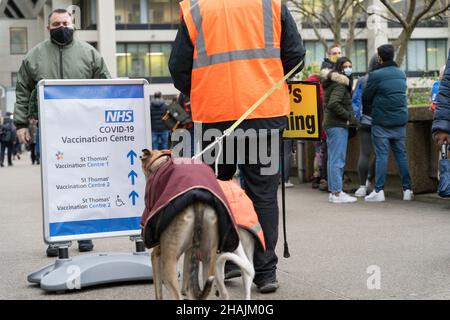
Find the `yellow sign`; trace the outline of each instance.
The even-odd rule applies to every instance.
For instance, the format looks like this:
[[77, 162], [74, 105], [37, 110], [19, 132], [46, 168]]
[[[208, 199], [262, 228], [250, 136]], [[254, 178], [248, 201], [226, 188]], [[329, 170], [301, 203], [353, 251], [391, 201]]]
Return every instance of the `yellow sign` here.
[[319, 140], [320, 138], [321, 125], [319, 122], [319, 83], [301, 82], [292, 82], [288, 84], [290, 97], [291, 112], [288, 116], [288, 125], [283, 135], [284, 138], [292, 139], [313, 140]]

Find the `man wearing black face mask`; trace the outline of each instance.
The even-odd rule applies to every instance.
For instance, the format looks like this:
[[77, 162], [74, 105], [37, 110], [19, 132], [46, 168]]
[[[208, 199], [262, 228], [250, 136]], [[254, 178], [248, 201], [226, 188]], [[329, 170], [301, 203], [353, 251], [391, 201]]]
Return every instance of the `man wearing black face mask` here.
[[[17, 129], [17, 135], [21, 143], [26, 143], [30, 140], [29, 125], [30, 119], [38, 119], [37, 94], [37, 83], [43, 79], [101, 79], [110, 78], [110, 74], [102, 57], [92, 46], [73, 37], [74, 32], [71, 14], [64, 9], [56, 9], [49, 14], [47, 28], [50, 33], [50, 39], [43, 42], [31, 49], [23, 61], [18, 73], [18, 78], [16, 88], [16, 100], [14, 114], [14, 123]], [[94, 248], [91, 240], [79, 241], [79, 251], [90, 251]], [[50, 245], [47, 250], [47, 256], [58, 256], [57, 247]]]

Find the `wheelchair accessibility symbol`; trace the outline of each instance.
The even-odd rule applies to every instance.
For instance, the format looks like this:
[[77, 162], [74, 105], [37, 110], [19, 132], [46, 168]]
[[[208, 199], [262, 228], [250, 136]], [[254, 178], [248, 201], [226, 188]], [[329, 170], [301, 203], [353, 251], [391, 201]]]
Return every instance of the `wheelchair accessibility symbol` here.
[[121, 199], [120, 198], [119, 194], [118, 196], [117, 194], [117, 198], [115, 202], [115, 203], [117, 207], [120, 207], [125, 205], [124, 201]]

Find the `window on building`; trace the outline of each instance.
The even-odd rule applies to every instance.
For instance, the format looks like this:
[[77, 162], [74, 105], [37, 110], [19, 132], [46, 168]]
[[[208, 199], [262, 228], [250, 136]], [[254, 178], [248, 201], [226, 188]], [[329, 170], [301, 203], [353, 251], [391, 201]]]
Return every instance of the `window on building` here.
[[116, 29], [176, 29], [179, 24], [179, 19], [180, 15], [179, 10], [179, 0], [115, 0], [115, 13]]
[[15, 28], [10, 28], [10, 53], [13, 54], [26, 54], [27, 52], [27, 28], [23, 28], [13, 27]]
[[117, 62], [118, 77], [141, 78], [147, 78], [154, 82], [170, 82], [171, 78], [168, 68], [168, 60], [170, 56], [171, 48], [171, 43], [118, 43], [116, 56]]
[[410, 40], [408, 44], [408, 50], [404, 65], [402, 66], [405, 71], [415, 73], [437, 72], [447, 61], [447, 39], [430, 39], [428, 40]]
[[[350, 56], [353, 66], [353, 71], [356, 73], [365, 73], [367, 69], [367, 45], [366, 40], [354, 40], [352, 48], [352, 52]], [[326, 56], [326, 50], [321, 42], [317, 41], [304, 41], [306, 52], [306, 65], [316, 64], [320, 68], [322, 62]], [[327, 47], [331, 46], [334, 43], [331, 41], [327, 41]]]
[[73, 4], [78, 6], [80, 7], [80, 11], [81, 17], [80, 16], [81, 25], [81, 29], [84, 30], [96, 30], [97, 28], [97, 0], [73, 0]]
[[352, 48], [352, 52], [350, 56], [350, 60], [352, 61], [352, 65], [354, 72], [359, 73], [365, 73], [367, 70], [367, 44], [365, 40], [362, 41], [358, 40], [354, 42]]

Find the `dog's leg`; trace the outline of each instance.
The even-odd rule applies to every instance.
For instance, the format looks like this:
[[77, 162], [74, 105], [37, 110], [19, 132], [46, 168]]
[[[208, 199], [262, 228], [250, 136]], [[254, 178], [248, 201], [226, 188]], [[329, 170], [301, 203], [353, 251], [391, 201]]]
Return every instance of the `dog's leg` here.
[[155, 290], [155, 299], [160, 300], [163, 298], [162, 293], [162, 286], [160, 258], [160, 246], [158, 246], [153, 249], [151, 254], [151, 258], [153, 277], [153, 282]]
[[214, 209], [208, 206], [205, 207], [203, 226], [203, 231], [201, 245], [202, 258], [203, 276], [203, 286], [210, 280], [214, 278], [217, 257], [218, 241], [218, 220], [217, 215]]
[[190, 246], [194, 224], [194, 213], [192, 207], [188, 207], [176, 217], [161, 235], [160, 241], [161, 243], [161, 273], [163, 282], [170, 292], [173, 299], [182, 299], [182, 296], [178, 279], [177, 264], [178, 259], [182, 254]]
[[184, 257], [184, 259], [182, 277], [182, 287], [181, 292], [183, 296], [187, 296], [188, 294], [189, 277], [190, 263], [191, 250], [190, 248], [185, 252]]
[[[255, 272], [253, 264], [253, 258], [254, 252], [255, 240], [251, 234], [247, 231], [241, 228], [239, 231], [241, 241], [236, 253], [243, 259], [241, 260], [246, 260], [246, 264], [245, 262], [242, 267], [241, 265], [243, 283], [244, 287], [245, 297], [246, 301], [251, 299], [251, 285], [254, 278]], [[244, 266], [247, 265], [247, 267]]]

